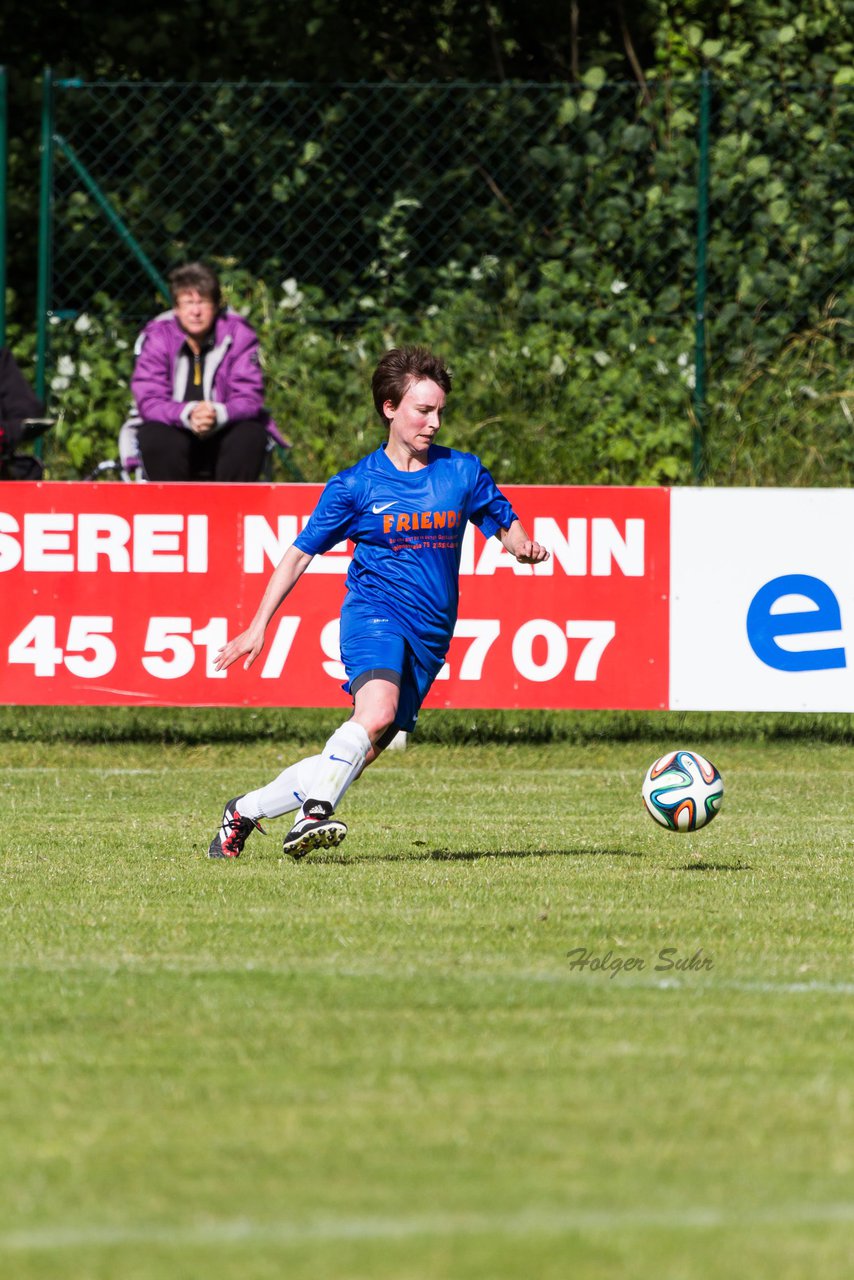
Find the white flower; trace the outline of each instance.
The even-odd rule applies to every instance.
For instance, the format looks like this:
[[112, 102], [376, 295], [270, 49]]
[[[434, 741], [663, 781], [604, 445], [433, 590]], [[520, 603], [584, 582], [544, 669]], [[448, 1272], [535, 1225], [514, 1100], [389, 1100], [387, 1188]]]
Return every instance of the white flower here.
[[49, 318], [49, 323], [54, 326], [60, 324], [60, 317], [56, 315], [51, 315]]
[[417, 198], [408, 196], [398, 196], [393, 202], [392, 209], [406, 209], [410, 208], [419, 209], [422, 207], [421, 203]]
[[566, 364], [562, 357], [558, 354], [555, 354], [552, 359], [550, 366], [550, 373], [554, 376], [561, 377], [566, 371]]
[[57, 372], [60, 376], [69, 377], [75, 373], [75, 364], [71, 357], [67, 355], [61, 355], [57, 364]]
[[669, 374], [669, 368], [662, 359], [657, 359], [655, 367], [657, 372], [663, 376]]
[[605, 351], [599, 350], [593, 353], [593, 360], [602, 368], [606, 367], [611, 361], [610, 356]]
[[469, 274], [472, 280], [479, 281], [485, 278], [494, 276], [500, 264], [500, 260], [497, 256], [487, 254], [482, 257], [479, 264], [471, 268]]
[[634, 353], [637, 349], [637, 344], [631, 341], [628, 346], [629, 353]]
[[282, 281], [283, 298], [279, 301], [279, 308], [294, 310], [298, 309], [304, 300], [304, 295], [298, 286], [297, 280], [292, 277]]
[[79, 315], [74, 322], [74, 329], [79, 333], [87, 333], [92, 327], [92, 319], [84, 312]]
[[88, 382], [92, 373], [91, 366], [85, 361], [81, 361], [78, 372], [80, 377], [84, 382]]
[[119, 338], [115, 339], [115, 345], [117, 349], [122, 350], [127, 349], [129, 344], [126, 340]]
[[615, 280], [610, 284], [610, 289], [613, 294], [618, 295], [624, 292], [629, 287], [627, 282], [620, 280]]
[[531, 354], [530, 349], [527, 345], [523, 345], [520, 350], [521, 355], [529, 359]]
[[297, 310], [300, 306], [303, 300], [304, 295], [299, 291], [292, 295], [286, 295], [279, 301], [279, 309]]
[[689, 356], [687, 352], [683, 352], [678, 355], [677, 359], [677, 363], [679, 367], [684, 369], [688, 365]]
[[51, 381], [51, 388], [53, 391], [60, 392], [68, 389], [70, 382], [70, 378], [59, 375], [55, 375]]

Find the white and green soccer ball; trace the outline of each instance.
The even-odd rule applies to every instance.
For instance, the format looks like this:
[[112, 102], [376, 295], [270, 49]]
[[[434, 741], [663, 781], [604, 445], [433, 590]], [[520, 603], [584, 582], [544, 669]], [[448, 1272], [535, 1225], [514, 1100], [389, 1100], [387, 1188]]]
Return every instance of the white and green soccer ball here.
[[647, 810], [656, 822], [670, 830], [680, 832], [694, 831], [708, 824], [720, 810], [724, 790], [721, 776], [715, 765], [698, 753], [683, 748], [666, 753], [651, 765], [644, 779], [642, 790], [643, 800]]

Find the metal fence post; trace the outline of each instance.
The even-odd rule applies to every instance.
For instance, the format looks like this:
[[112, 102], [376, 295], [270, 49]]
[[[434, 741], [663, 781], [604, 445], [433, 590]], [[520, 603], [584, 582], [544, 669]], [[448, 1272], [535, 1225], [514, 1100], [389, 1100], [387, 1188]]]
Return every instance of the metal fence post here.
[[58, 133], [53, 133], [52, 142], [67, 159], [83, 185], [90, 194], [121, 242], [139, 262], [150, 279], [168, 304], [171, 298], [169, 286], [130, 231], [124, 221], [116, 212], [108, 198], [64, 137]]
[[706, 473], [705, 441], [707, 417], [706, 382], [706, 330], [705, 315], [707, 284], [707, 249], [709, 218], [709, 150], [711, 91], [711, 77], [708, 67], [701, 72], [698, 136], [699, 149], [697, 199], [697, 232], [695, 310], [695, 382], [693, 396], [694, 423], [692, 449], [692, 470], [695, 483], [701, 483]]
[[41, 133], [41, 179], [39, 213], [38, 271], [37, 294], [37, 316], [36, 391], [41, 401], [46, 401], [46, 378], [47, 334], [52, 242], [53, 165], [52, 160], [53, 112], [53, 80], [51, 68], [45, 68], [43, 80]]
[[0, 65], [0, 346], [5, 345], [6, 337], [6, 211], [7, 189], [7, 87], [6, 68]]

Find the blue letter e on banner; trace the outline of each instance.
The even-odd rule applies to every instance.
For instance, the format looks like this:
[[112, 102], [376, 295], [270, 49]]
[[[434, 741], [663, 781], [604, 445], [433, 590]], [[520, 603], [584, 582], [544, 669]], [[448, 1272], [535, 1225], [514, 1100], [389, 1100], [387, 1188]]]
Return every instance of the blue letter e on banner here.
[[[810, 634], [841, 630], [841, 615], [838, 601], [830, 587], [820, 579], [807, 575], [793, 574], [778, 577], [765, 584], [754, 596], [747, 613], [747, 635], [754, 653], [766, 665], [781, 671], [800, 672], [844, 668], [846, 664], [845, 650], [841, 647], [791, 651], [778, 645], [778, 637]], [[816, 607], [805, 611], [772, 613], [772, 607], [781, 598], [793, 595], [805, 596]]]

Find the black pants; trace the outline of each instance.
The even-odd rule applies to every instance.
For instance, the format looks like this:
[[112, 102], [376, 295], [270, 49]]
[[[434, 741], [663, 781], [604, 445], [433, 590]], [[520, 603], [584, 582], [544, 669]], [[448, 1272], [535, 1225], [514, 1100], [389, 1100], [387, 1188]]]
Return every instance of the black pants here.
[[42, 480], [44, 471], [42, 462], [33, 455], [25, 454], [4, 453], [0, 452], [0, 480]]
[[144, 421], [138, 428], [139, 441], [146, 478], [151, 481], [192, 481], [205, 479], [236, 482], [256, 482], [261, 474], [267, 446], [267, 432], [263, 422], [255, 419], [234, 421], [202, 438], [189, 430], [156, 421]]

